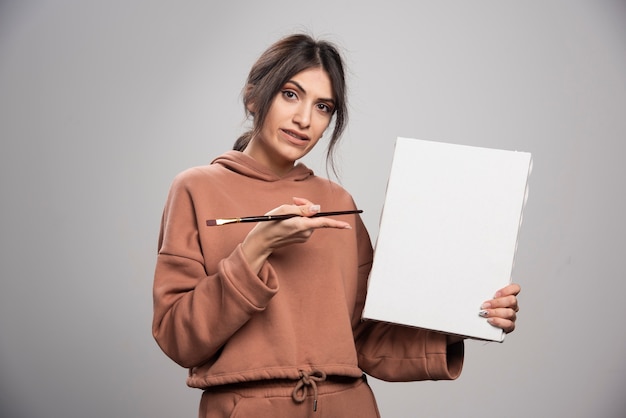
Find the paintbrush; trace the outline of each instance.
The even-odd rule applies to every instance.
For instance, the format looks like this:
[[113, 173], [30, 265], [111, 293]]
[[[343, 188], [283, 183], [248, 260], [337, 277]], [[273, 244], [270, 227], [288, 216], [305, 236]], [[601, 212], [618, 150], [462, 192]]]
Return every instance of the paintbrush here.
[[[207, 226], [219, 226], [227, 224], [236, 223], [265, 222], [263, 221], [275, 221], [287, 219], [302, 215], [294, 214], [284, 214], [280, 215], [274, 215], [254, 216], [234, 218], [211, 219], [206, 221]], [[347, 211], [321, 212], [315, 214], [309, 217], [318, 217], [342, 215], [351, 214], [362, 213], [364, 210], [349, 210]]]

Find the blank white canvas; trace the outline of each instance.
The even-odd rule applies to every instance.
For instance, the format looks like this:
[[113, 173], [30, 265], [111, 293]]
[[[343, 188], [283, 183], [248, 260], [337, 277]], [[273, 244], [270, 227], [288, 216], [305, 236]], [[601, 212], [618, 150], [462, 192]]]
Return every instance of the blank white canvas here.
[[429, 329], [483, 340], [502, 341], [505, 334], [478, 315], [481, 303], [493, 297], [496, 291], [510, 283], [522, 213], [527, 195], [527, 186], [531, 163], [531, 153], [468, 146], [406, 138], [397, 138], [375, 252], [363, 317], [367, 318]]

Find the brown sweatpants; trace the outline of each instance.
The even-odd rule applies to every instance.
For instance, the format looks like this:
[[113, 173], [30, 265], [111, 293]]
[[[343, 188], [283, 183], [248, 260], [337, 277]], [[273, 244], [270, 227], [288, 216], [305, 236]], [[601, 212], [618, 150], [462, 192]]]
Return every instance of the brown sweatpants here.
[[[364, 376], [362, 379], [327, 380], [317, 384], [317, 396], [311, 388], [306, 393], [304, 400], [299, 403], [295, 401], [292, 395], [296, 385], [296, 381], [275, 381], [247, 383], [213, 388], [204, 391], [200, 403], [199, 418], [349, 418], [353, 417], [366, 418], [380, 418], [377, 405], [373, 394]], [[313, 411], [316, 403], [317, 410]]]

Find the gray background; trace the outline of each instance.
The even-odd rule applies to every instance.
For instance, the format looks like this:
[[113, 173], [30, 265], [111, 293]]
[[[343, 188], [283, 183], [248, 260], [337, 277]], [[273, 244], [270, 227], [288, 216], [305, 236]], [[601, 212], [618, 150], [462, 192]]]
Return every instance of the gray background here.
[[[623, 270], [626, 205], [624, 201], [626, 110], [626, 3], [622, 1], [364, 1], [270, 2], [149, 1], [7, 0], [0, 2], [0, 275], [0, 401], [2, 417], [195, 417], [200, 393], [185, 386], [186, 371], [163, 356], [150, 336], [151, 286], [161, 209], [173, 175], [190, 166], [204, 164], [228, 148], [245, 126], [239, 94], [249, 68], [259, 53], [277, 38], [294, 30], [306, 30], [341, 44], [347, 58], [351, 96], [351, 124], [340, 149], [341, 181], [365, 211], [364, 219], [375, 239], [395, 137], [400, 136], [533, 152], [534, 168], [513, 278], [523, 285], [518, 330], [502, 344], [469, 342], [464, 372], [456, 382], [372, 383], [384, 417], [530, 416], [619, 417], [626, 416], [626, 381], [624, 324], [626, 286]], [[325, 176], [321, 147], [306, 162]]]

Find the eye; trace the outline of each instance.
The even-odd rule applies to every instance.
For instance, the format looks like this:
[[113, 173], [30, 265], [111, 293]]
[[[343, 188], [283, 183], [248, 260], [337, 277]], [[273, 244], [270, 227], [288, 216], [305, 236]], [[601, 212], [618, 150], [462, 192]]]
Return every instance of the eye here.
[[284, 97], [289, 100], [293, 100], [297, 99], [297, 94], [292, 90], [284, 90], [281, 92], [283, 96]]
[[319, 103], [316, 105], [318, 109], [325, 113], [331, 113], [333, 112], [333, 108], [327, 104], [325, 103]]

